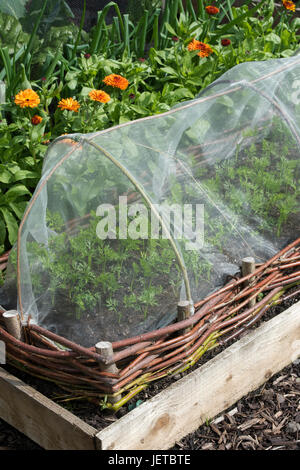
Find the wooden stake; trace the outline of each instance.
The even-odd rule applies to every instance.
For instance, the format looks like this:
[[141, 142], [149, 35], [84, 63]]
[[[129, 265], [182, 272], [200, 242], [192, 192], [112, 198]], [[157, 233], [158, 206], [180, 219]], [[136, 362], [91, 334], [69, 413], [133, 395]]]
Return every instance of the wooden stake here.
[[[113, 350], [112, 345], [110, 342], [104, 341], [100, 341], [102, 342], [98, 342], [95, 346], [96, 352], [103, 357], [103, 359], [110, 361], [113, 359]], [[114, 362], [111, 364], [107, 366], [100, 364], [101, 370], [111, 373], [116, 374], [120, 371], [119, 370]], [[113, 404], [119, 401], [122, 397], [122, 395], [121, 394], [113, 397], [109, 397], [109, 402]]]
[[[178, 322], [188, 319], [191, 316], [190, 303], [189, 301], [180, 301], [177, 305], [177, 318]], [[190, 331], [190, 327], [189, 327], [182, 330], [181, 334], [184, 334]]]
[[[242, 276], [245, 276], [255, 271], [255, 259], [252, 257], [246, 257], [242, 259]], [[244, 287], [249, 286], [253, 285], [253, 284], [255, 277], [250, 278], [244, 282]], [[248, 304], [250, 308], [254, 306], [256, 303], [256, 298], [251, 299]]]
[[3, 313], [2, 316], [4, 320], [6, 328], [9, 334], [10, 334], [15, 338], [19, 340], [22, 340], [22, 330], [19, 315], [17, 311], [15, 310], [11, 310]]

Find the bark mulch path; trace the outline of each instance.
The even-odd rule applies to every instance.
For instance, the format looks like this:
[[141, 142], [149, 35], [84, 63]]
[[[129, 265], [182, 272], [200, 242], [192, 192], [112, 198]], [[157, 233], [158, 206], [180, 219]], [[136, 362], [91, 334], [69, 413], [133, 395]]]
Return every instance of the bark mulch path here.
[[250, 393], [241, 399], [232, 407], [184, 438], [173, 447], [174, 450], [281, 450], [300, 450], [300, 360], [296, 360], [291, 366], [287, 367], [273, 377], [256, 391]]
[[[172, 450], [283, 450], [300, 450], [300, 359], [296, 361], [274, 376], [260, 388], [244, 397], [233, 406], [211, 421], [199, 427], [194, 433], [190, 434], [175, 444]], [[42, 449], [21, 433], [0, 419], [0, 450], [37, 450]]]

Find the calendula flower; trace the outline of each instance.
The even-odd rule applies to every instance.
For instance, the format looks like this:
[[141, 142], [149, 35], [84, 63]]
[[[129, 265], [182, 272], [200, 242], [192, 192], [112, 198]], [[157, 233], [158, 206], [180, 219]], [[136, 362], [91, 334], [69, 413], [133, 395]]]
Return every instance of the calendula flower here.
[[120, 75], [114, 74], [110, 74], [103, 79], [103, 82], [107, 85], [124, 90], [128, 88], [129, 83], [127, 79]]
[[201, 44], [204, 44], [194, 38], [188, 45], [187, 47], [189, 51], [192, 51], [200, 49]]
[[218, 13], [219, 13], [219, 8], [218, 8], [214, 6], [206, 6], [205, 8], [206, 12], [210, 15], [214, 15]]
[[207, 44], [203, 44], [203, 45], [200, 50], [200, 51], [197, 55], [201, 57], [207, 57], [213, 53], [213, 51], [211, 47]]
[[101, 90], [93, 90], [89, 93], [89, 97], [94, 101], [97, 101], [102, 103], [106, 103], [110, 101], [110, 95], [105, 92]]
[[33, 108], [37, 107], [40, 102], [40, 98], [39, 98], [38, 94], [31, 89], [26, 89], [21, 91], [15, 96], [14, 103], [22, 108], [28, 107]]
[[68, 98], [64, 99], [60, 100], [57, 106], [63, 110], [67, 110], [77, 112], [80, 107], [80, 105], [77, 100], [75, 100], [72, 98]]
[[293, 1], [287, 0], [282, 0], [282, 2], [285, 8], [288, 10], [295, 12], [296, 7], [295, 3], [291, 2]]
[[213, 51], [209, 45], [199, 41], [195, 39], [193, 39], [188, 45], [188, 50], [191, 51], [199, 50], [200, 52], [196, 55], [198, 55], [201, 57], [208, 57], [211, 53], [212, 55]]
[[231, 44], [231, 40], [227, 38], [225, 38], [221, 40], [221, 45], [225, 47], [230, 45]]
[[31, 118], [31, 122], [33, 125], [37, 125], [43, 121], [41, 120], [43, 120], [41, 116], [37, 115], [35, 115]]

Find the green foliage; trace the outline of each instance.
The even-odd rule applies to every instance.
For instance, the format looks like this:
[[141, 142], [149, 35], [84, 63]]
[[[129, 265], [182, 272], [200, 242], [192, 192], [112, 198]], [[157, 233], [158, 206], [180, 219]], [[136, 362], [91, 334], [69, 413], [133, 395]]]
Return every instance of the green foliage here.
[[27, 2], [27, 0], [0, 0], [0, 12], [2, 12], [6, 14], [8, 14], [17, 19], [25, 15], [25, 6]]
[[10, 15], [5, 14], [0, 11], [0, 46], [3, 47], [7, 46], [10, 55], [14, 54], [14, 50], [18, 50], [29, 41], [29, 34], [23, 31], [21, 24], [17, 19]]
[[[93, 315], [99, 310], [110, 313], [115, 315], [119, 323], [122, 319], [122, 311], [129, 311], [146, 319], [151, 307], [158, 306], [163, 294], [162, 280], [167, 285], [173, 280], [173, 286], [177, 286], [176, 298], [181, 284], [180, 270], [174, 262], [174, 254], [168, 240], [117, 240], [101, 240], [96, 235], [96, 227], [98, 219], [93, 212], [87, 228], [78, 228], [77, 233], [71, 235], [65, 230], [60, 214], [47, 212], [47, 223], [49, 228], [57, 234], [49, 239], [48, 247], [31, 242], [28, 247], [31, 253], [30, 260], [33, 264], [33, 287], [35, 296], [39, 297], [47, 289], [51, 293], [52, 307], [56, 308], [57, 299], [67, 303], [70, 315], [74, 312], [76, 317], [80, 318], [84, 312], [89, 312]], [[35, 271], [37, 264], [40, 268]]]
[[[167, 111], [176, 104], [193, 98], [203, 89], [230, 68], [242, 62], [290, 56], [299, 45], [299, 19], [283, 8], [275, 10], [273, 1], [263, 1], [251, 8], [249, 0], [236, 9], [231, 0], [221, 3], [219, 15], [208, 16], [201, 1], [197, 2], [198, 8], [193, 7], [193, 2], [187, 1], [185, 10], [179, 0], [169, 0], [163, 13], [157, 1], [142, 0], [139, 11], [132, 1], [129, 14], [123, 16], [115, 2], [108, 2], [103, 10], [99, 12], [97, 25], [89, 33], [66, 21], [73, 17], [65, 1], [51, 0], [45, 1], [33, 0], [28, 15], [20, 12], [14, 17], [0, 11], [0, 80], [5, 80], [7, 102], [1, 106], [0, 165], [7, 165], [2, 177], [1, 188], [2, 200], [0, 245], [7, 249], [16, 237], [16, 226], [21, 216], [21, 209], [32, 193], [39, 178], [47, 143], [66, 133], [86, 133], [104, 129], [118, 124]], [[266, 191], [273, 195], [273, 202], [278, 211], [278, 231], [295, 207], [295, 201], [288, 197], [285, 204], [268, 169], [267, 163], [249, 149], [254, 168], [227, 168], [229, 178], [239, 178], [246, 181], [257, 175], [256, 181], [264, 181]], [[22, 110], [16, 107], [12, 97], [24, 88], [34, 88], [42, 100], [38, 108]], [[208, 43], [214, 51], [208, 58], [201, 58], [186, 48], [193, 37]], [[111, 73], [121, 74], [130, 82], [128, 88], [123, 91], [105, 86], [102, 78]], [[4, 196], [14, 185], [22, 183], [27, 191], [17, 197], [15, 209], [9, 206]], [[57, 109], [59, 100], [73, 96], [81, 103], [79, 113]], [[280, 162], [281, 187], [290, 188], [293, 165]], [[243, 204], [239, 192], [229, 180], [227, 189], [232, 206], [241, 211]], [[90, 101], [89, 92], [93, 89], [102, 89], [111, 95], [111, 100], [105, 104]], [[250, 183], [247, 188], [258, 213], [264, 209], [259, 208], [261, 193], [250, 188]], [[220, 126], [231, 115], [230, 103], [225, 111], [216, 118], [215, 127]], [[207, 181], [208, 187], [218, 186], [220, 177], [218, 173]], [[24, 179], [3, 176], [16, 167]], [[42, 123], [34, 127], [30, 120], [35, 113], [43, 118]], [[223, 47], [219, 41], [225, 37], [231, 40], [230, 47]], [[79, 193], [72, 195], [81, 213]], [[115, 15], [110, 25], [106, 18], [110, 11]], [[199, 126], [199, 131], [206, 129], [207, 123], [203, 119]], [[276, 27], [273, 18], [282, 13]], [[11, 6], [25, 3], [14, 1]]]
[[0, 245], [2, 249], [7, 249], [16, 242], [18, 228], [18, 224], [23, 214], [28, 200], [31, 196], [40, 176], [40, 170], [39, 165], [30, 154], [29, 148], [32, 143], [27, 139], [22, 138], [19, 131], [23, 129], [24, 121], [8, 125], [5, 120], [0, 123]]
[[[70, 20], [74, 18], [72, 11], [65, 0], [47, 0], [44, 14], [39, 24], [38, 31], [38, 35], [41, 40], [45, 33], [47, 33], [51, 27], [66, 27]], [[41, 0], [31, 0], [26, 15], [22, 15], [21, 22], [24, 30], [30, 34], [36, 23], [41, 9]]]
[[299, 212], [299, 204], [300, 190], [298, 186], [298, 176], [300, 168], [299, 159], [292, 158], [297, 151], [284, 124], [276, 118], [273, 123], [273, 127], [268, 137], [252, 143], [246, 147], [237, 151], [236, 158], [223, 161], [215, 166], [215, 173], [207, 181], [203, 172], [201, 176], [205, 183], [213, 192], [215, 196], [221, 195], [225, 203], [236, 215], [242, 216], [245, 221], [250, 217], [256, 217], [258, 228], [269, 236], [276, 232], [277, 237], [281, 235], [282, 227], [289, 220], [292, 224], [292, 217]]

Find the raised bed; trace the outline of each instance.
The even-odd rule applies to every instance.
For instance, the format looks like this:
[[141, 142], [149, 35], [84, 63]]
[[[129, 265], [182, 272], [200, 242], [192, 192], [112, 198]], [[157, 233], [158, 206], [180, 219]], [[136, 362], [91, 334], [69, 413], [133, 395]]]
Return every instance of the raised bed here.
[[0, 417], [26, 435], [45, 449], [54, 449], [151, 450], [168, 449], [179, 439], [198, 428], [202, 423], [229, 407], [246, 394], [257, 388], [275, 374], [296, 359], [300, 354], [300, 302], [298, 302], [274, 318], [264, 323], [206, 363], [101, 431], [89, 425], [3, 369], [0, 369]]

